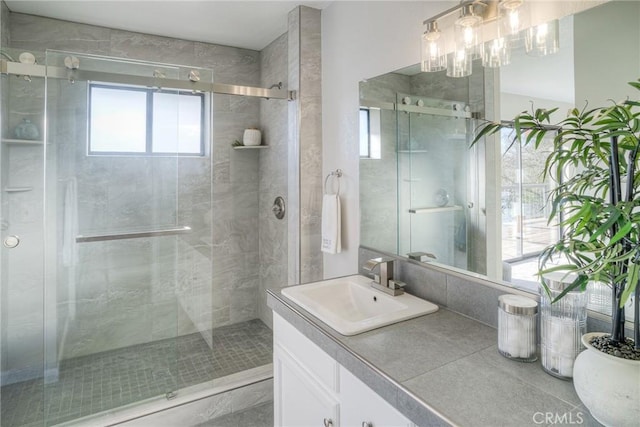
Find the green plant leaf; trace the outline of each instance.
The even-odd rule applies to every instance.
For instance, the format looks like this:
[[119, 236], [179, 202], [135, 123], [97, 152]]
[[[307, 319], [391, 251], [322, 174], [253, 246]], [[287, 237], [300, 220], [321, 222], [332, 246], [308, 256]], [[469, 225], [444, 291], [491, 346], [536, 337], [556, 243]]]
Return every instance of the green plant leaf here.
[[624, 306], [633, 292], [635, 291], [640, 273], [640, 266], [630, 261], [627, 265], [627, 276], [624, 290], [621, 296], [620, 304], [620, 308], [624, 307]]
[[484, 137], [491, 135], [499, 131], [504, 127], [501, 123], [493, 122], [487, 122], [479, 125], [476, 129], [476, 135], [472, 141], [471, 146], [475, 145], [479, 141]]
[[610, 230], [617, 221], [620, 216], [620, 212], [616, 210], [613, 210], [607, 220], [601, 225], [597, 229], [592, 235], [590, 239], [590, 243], [594, 241], [601, 235], [606, 231]]
[[634, 225], [630, 222], [626, 222], [610, 240], [608, 245], [613, 245], [619, 241], [628, 234], [632, 230], [633, 226]]

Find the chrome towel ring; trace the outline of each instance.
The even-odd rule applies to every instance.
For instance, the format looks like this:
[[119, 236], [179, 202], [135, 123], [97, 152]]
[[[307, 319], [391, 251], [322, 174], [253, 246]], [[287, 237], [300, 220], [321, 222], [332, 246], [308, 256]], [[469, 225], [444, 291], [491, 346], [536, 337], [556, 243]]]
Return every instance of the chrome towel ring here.
[[330, 178], [332, 178], [332, 177], [336, 179], [338, 184], [338, 188], [336, 194], [340, 195], [339, 194], [340, 190], [340, 179], [343, 175], [343, 171], [340, 169], [336, 169], [335, 171], [331, 171], [326, 177], [324, 183], [324, 193], [326, 194], [330, 194], [328, 191], [329, 189], [327, 185]]

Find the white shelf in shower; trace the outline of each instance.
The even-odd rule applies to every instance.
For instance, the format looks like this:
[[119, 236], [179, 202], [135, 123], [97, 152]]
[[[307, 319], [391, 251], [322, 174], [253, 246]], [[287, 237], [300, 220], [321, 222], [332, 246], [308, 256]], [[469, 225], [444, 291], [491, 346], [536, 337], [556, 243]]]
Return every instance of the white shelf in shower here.
[[43, 145], [43, 141], [41, 140], [34, 140], [14, 139], [2, 139], [3, 144], [14, 145]]
[[234, 146], [233, 149], [236, 150], [243, 150], [262, 149], [269, 148], [269, 146], [267, 145], [259, 145], [257, 146]]
[[413, 208], [409, 209], [409, 213], [416, 214], [420, 214], [437, 213], [442, 212], [459, 211], [463, 209], [463, 207], [459, 205], [451, 205], [453, 206], [433, 207]]

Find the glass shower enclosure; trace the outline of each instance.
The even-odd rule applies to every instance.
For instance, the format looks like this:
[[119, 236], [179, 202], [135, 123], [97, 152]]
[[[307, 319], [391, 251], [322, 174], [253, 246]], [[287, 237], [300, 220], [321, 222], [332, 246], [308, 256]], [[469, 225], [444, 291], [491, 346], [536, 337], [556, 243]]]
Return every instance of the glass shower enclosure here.
[[438, 100], [397, 93], [398, 211], [399, 254], [413, 254], [426, 260], [435, 260], [444, 264], [464, 269], [468, 268], [470, 253], [468, 249], [469, 212], [472, 207], [473, 190], [470, 175], [470, 167], [474, 153], [469, 148], [468, 136], [472, 125], [471, 113], [464, 102]]
[[[180, 390], [271, 361], [269, 329], [258, 320], [223, 326], [217, 325], [217, 295], [213, 288], [213, 228], [212, 93], [202, 88], [213, 83], [212, 70], [51, 51], [36, 57], [46, 75], [3, 75], [0, 81], [2, 97], [1, 189], [2, 229], [0, 349], [2, 426], [54, 425], [159, 397], [170, 399]], [[215, 354], [222, 344], [235, 340], [250, 344], [251, 364], [245, 366], [237, 353]]]

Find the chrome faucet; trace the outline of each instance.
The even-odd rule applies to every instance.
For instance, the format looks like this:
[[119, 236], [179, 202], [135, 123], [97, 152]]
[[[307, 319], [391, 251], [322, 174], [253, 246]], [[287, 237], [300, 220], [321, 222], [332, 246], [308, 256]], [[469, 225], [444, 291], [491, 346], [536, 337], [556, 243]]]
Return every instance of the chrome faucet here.
[[411, 252], [407, 254], [407, 255], [410, 259], [422, 262], [427, 262], [431, 260], [429, 259], [433, 259], [433, 260], [437, 259], [435, 255], [431, 253], [423, 252]]
[[364, 263], [363, 268], [368, 271], [373, 271], [378, 265], [379, 267], [380, 274], [374, 274], [374, 281], [371, 282], [371, 286], [388, 294], [395, 296], [403, 294], [404, 292], [403, 287], [407, 284], [393, 279], [393, 265], [394, 259], [389, 257], [381, 257], [368, 260]]

